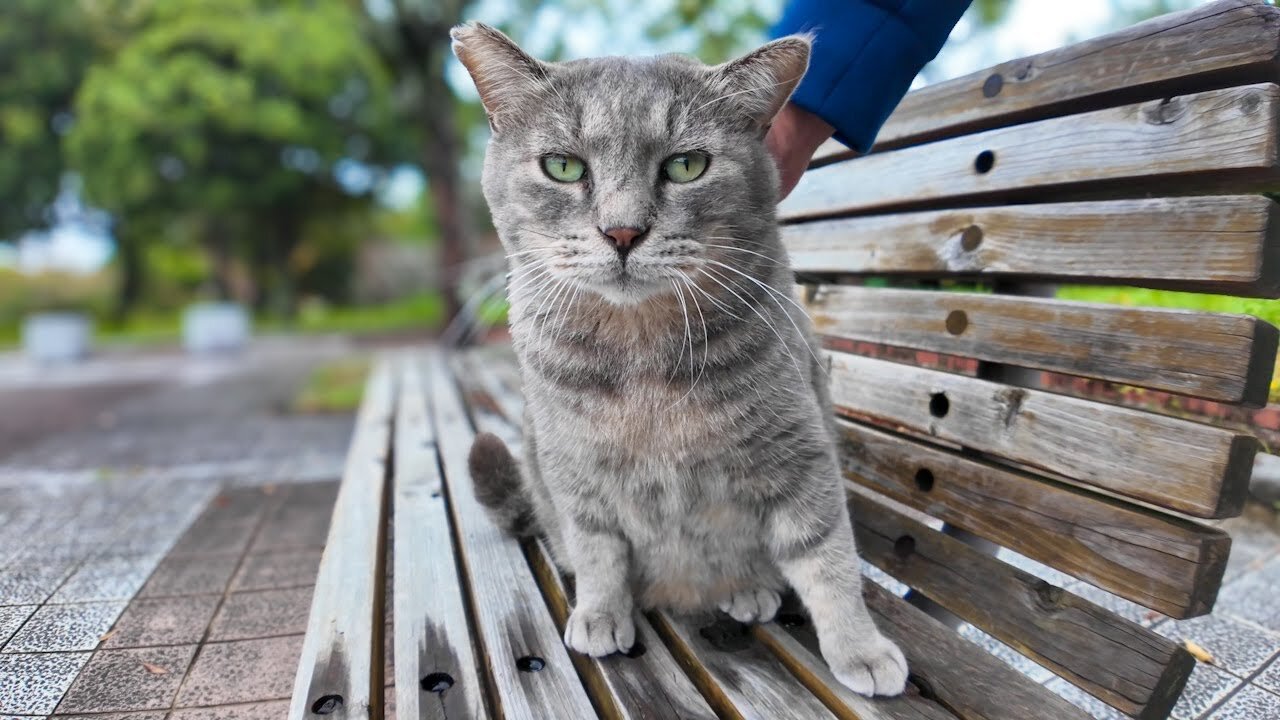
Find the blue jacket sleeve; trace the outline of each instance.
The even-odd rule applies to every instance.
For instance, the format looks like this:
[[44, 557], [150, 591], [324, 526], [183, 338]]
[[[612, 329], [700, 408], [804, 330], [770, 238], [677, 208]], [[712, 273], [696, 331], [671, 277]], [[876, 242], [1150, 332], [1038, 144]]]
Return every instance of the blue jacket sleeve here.
[[907, 91], [918, 71], [935, 57], [968, 5], [971, 0], [791, 0], [772, 32], [773, 37], [810, 31], [815, 36], [809, 70], [791, 99], [796, 105], [815, 114], [836, 128], [836, 139], [862, 153], [870, 149], [879, 129]]

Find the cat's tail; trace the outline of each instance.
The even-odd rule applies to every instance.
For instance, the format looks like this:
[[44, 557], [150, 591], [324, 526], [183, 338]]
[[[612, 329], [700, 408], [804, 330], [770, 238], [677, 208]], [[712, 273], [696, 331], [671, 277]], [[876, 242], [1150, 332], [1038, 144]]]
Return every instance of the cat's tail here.
[[519, 537], [528, 537], [537, 534], [535, 518], [532, 506], [521, 480], [519, 464], [504, 442], [494, 434], [485, 432], [477, 435], [470, 450], [468, 462], [476, 499], [488, 510], [493, 521], [503, 529]]

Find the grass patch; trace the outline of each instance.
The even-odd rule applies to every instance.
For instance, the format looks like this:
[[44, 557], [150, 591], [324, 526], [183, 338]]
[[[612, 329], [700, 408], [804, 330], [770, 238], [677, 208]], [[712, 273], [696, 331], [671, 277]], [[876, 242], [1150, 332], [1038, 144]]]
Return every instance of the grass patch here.
[[291, 412], [303, 414], [354, 413], [358, 408], [363, 395], [364, 386], [370, 370], [370, 359], [366, 358], [347, 359], [324, 365], [314, 370], [295, 395], [290, 405]]

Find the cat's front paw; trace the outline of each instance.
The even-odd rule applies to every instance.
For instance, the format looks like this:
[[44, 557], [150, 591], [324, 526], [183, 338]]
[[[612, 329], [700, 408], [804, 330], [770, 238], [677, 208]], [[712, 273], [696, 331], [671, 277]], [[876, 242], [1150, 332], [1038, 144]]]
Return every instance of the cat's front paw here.
[[766, 623], [772, 620], [780, 607], [781, 601], [780, 595], [776, 591], [768, 589], [756, 589], [737, 592], [727, 601], [720, 603], [719, 608], [735, 620], [744, 623]]
[[866, 696], [899, 696], [905, 689], [908, 673], [905, 657], [897, 645], [883, 635], [877, 634], [862, 641], [846, 643], [837, 648], [823, 648], [823, 653], [833, 673], [839, 681], [853, 691]]
[[567, 622], [564, 637], [565, 644], [574, 651], [594, 657], [602, 657], [615, 653], [626, 653], [635, 642], [635, 626], [630, 612], [615, 612], [580, 607], [574, 609]]

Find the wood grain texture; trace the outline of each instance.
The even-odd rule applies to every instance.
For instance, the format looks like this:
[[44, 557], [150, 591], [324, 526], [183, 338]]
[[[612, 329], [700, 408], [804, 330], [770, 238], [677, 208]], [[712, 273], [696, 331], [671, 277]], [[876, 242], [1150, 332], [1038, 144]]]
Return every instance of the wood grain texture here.
[[438, 457], [418, 364], [406, 361], [400, 367], [400, 387], [395, 429], [394, 476], [394, 617], [395, 689], [397, 718], [457, 720], [488, 717], [484, 707], [484, 687], [477, 668], [462, 591], [462, 580], [458, 574]]
[[1252, 436], [1175, 418], [962, 376], [842, 353], [827, 352], [832, 361], [830, 374], [833, 398], [838, 412], [897, 426], [1037, 468], [1162, 507], [1200, 517], [1227, 517], [1241, 512], [1258, 443]]
[[[777, 622], [752, 626], [752, 634], [775, 655], [809, 691], [813, 693], [837, 716], [846, 720], [956, 720], [954, 716], [938, 703], [923, 697], [917, 687], [909, 683], [905, 694], [894, 698], [867, 698], [846, 688], [836, 679], [823, 659], [809, 648], [802, 644]], [[803, 616], [792, 612], [788, 617], [788, 622], [795, 622], [794, 618]]]
[[1280, 206], [1263, 196], [1218, 196], [1061, 203], [952, 210], [822, 220], [782, 226], [782, 236], [794, 269], [803, 275], [901, 275], [913, 277], [958, 277], [978, 279], [1034, 279], [1082, 283], [1106, 283], [1258, 297], [1280, 297]]
[[1276, 328], [1253, 317], [1166, 309], [1121, 307], [1049, 299], [969, 293], [823, 285], [813, 291], [807, 306], [817, 333], [850, 339], [933, 351], [1022, 367], [1077, 375], [1257, 407], [1265, 406], [1275, 365]]
[[1232, 539], [1225, 531], [1145, 509], [915, 441], [855, 423], [839, 420], [841, 465], [848, 479], [932, 516], [1140, 604], [1179, 619], [1206, 614], [1212, 609], [1224, 574]]
[[[571, 658], [604, 718], [631, 720], [664, 720], [671, 718], [710, 720], [717, 717], [642, 615], [636, 614], [637, 648], [633, 648], [632, 656], [613, 656], [597, 659], [570, 652]], [[503, 357], [498, 354], [496, 362], [484, 362], [490, 351], [480, 349], [457, 358], [458, 376], [478, 430], [495, 433], [514, 448], [520, 441], [519, 419], [523, 404], [519, 394], [506, 385], [500, 375]], [[562, 632], [571, 607], [570, 594], [563, 579], [540, 542], [526, 545], [529, 560], [558, 627]]]
[[1196, 662], [1180, 644], [985, 554], [909, 518], [880, 503], [854, 494], [850, 499], [860, 550], [864, 558], [964, 619], [1124, 713], [1141, 718], [1164, 718], [1169, 714]]
[[318, 572], [306, 632], [294, 684], [289, 717], [294, 720], [314, 717], [313, 707], [327, 703], [332, 709], [328, 716], [343, 719], [382, 717], [382, 663], [381, 632], [375, 637], [374, 628], [382, 629], [383, 580], [381, 563], [385, 484], [395, 400], [392, 372], [387, 359], [376, 363], [365, 389]]
[[815, 720], [835, 717], [819, 700], [804, 687], [770, 651], [753, 637], [750, 628], [721, 614], [715, 618], [695, 618], [659, 613], [652, 616], [653, 626], [669, 645], [672, 652], [722, 717], [747, 720]]
[[[908, 661], [911, 683], [919, 688], [920, 695], [944, 708], [957, 720], [1027, 720], [1031, 718], [1052, 718], [1056, 720], [1085, 720], [1089, 715], [921, 611], [872, 582], [865, 582], [864, 595], [868, 607], [882, 632], [899, 644]], [[808, 622], [785, 626], [781, 629], [812, 654], [818, 655], [817, 636]]]
[[[470, 601], [493, 691], [494, 715], [523, 719], [594, 717], [593, 707], [578, 677], [518, 542], [493, 525], [475, 498], [467, 467], [467, 457], [474, 435], [464, 407], [446, 363], [438, 353], [429, 354], [425, 363], [439, 449], [462, 568], [471, 588]], [[536, 658], [544, 663], [540, 670], [530, 672], [518, 669], [518, 663], [531, 668], [522, 658]]]
[[1277, 159], [1278, 94], [1276, 85], [1258, 84], [1164, 99], [1029, 123], [856, 158], [810, 170], [778, 210], [786, 222], [819, 216], [881, 212], [943, 205], [1058, 200], [1149, 195], [1153, 193], [1199, 194], [1255, 192], [1280, 187]]
[[[879, 133], [876, 149], [886, 149], [984, 129], [1177, 94], [1270, 80], [1275, 77], [1280, 49], [1280, 11], [1257, 0], [1222, 0], [1182, 12], [1165, 15], [1100, 37], [1036, 55], [1013, 60], [956, 79], [934, 84], [908, 94]], [[851, 151], [832, 140], [815, 155], [816, 165], [852, 155]]]

